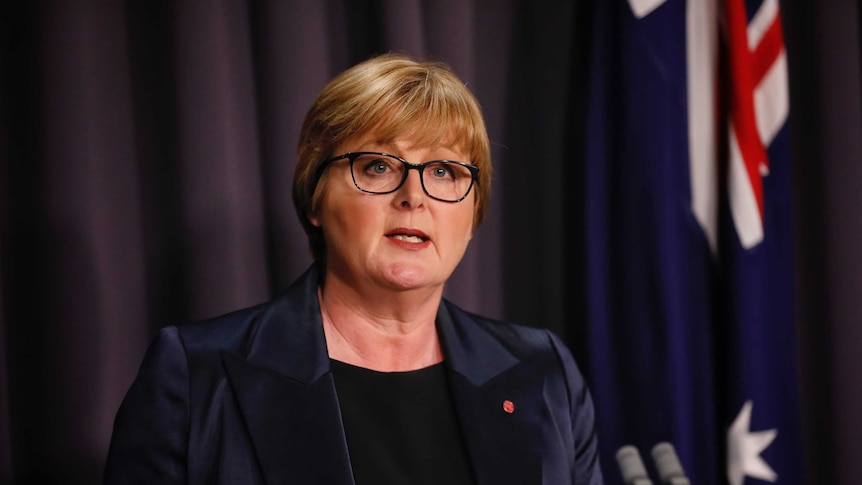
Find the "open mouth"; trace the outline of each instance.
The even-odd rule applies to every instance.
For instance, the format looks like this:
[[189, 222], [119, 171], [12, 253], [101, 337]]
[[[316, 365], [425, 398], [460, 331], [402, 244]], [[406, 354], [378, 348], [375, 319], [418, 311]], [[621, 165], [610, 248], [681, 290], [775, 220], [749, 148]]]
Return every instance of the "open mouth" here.
[[387, 237], [398, 240], [403, 241], [410, 242], [419, 243], [423, 242], [427, 240], [427, 238], [423, 238], [419, 236], [399, 234], [395, 234], [393, 235], [388, 235]]
[[428, 241], [430, 238], [420, 231], [402, 229], [398, 229], [386, 234], [386, 237], [400, 241], [415, 243], [422, 243]]

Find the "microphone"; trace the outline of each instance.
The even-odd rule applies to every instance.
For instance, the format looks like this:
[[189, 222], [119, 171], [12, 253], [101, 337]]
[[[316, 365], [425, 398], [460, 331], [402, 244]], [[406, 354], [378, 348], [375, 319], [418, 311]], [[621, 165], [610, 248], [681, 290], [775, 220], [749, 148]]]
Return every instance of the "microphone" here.
[[654, 446], [651, 452], [662, 483], [669, 485], [691, 485], [684, 471], [672, 444], [665, 441]]
[[652, 485], [652, 481], [649, 478], [637, 448], [631, 445], [627, 445], [620, 448], [615, 456], [624, 481], [626, 485]]

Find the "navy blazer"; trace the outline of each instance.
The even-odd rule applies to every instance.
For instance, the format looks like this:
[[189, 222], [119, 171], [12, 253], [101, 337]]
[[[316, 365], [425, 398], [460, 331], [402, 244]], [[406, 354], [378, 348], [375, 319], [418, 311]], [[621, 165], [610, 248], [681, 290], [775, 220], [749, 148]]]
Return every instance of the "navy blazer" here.
[[[138, 375], [117, 414], [105, 474], [105, 483], [271, 484], [353, 485], [350, 460], [326, 346], [317, 296], [317, 271], [313, 267], [280, 297], [268, 303], [199, 323], [164, 328], [149, 348]], [[454, 404], [477, 485], [526, 485], [601, 484], [592, 400], [585, 383], [568, 350], [550, 331], [512, 325], [469, 314], [444, 299], [440, 306], [436, 321]], [[515, 410], [504, 410], [504, 401], [512, 401]]]

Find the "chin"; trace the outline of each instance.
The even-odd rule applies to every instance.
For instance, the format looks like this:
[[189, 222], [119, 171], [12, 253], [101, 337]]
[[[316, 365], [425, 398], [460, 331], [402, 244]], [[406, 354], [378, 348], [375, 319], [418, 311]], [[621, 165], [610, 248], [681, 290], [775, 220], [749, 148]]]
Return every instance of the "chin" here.
[[390, 284], [397, 288], [406, 290], [430, 286], [444, 283], [441, 281], [435, 281], [436, 279], [432, 273], [422, 266], [407, 264], [395, 264], [386, 269], [386, 277]]

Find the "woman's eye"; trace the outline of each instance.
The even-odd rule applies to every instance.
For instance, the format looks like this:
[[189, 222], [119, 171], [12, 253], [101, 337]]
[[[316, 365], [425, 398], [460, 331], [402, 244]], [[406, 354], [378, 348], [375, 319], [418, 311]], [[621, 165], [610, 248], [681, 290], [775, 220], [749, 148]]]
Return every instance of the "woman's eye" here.
[[364, 172], [370, 175], [381, 175], [389, 173], [393, 170], [391, 163], [386, 160], [376, 159], [378, 160], [372, 160], [368, 162], [363, 164], [364, 168]]
[[434, 177], [439, 178], [451, 178], [452, 174], [451, 170], [447, 167], [440, 165], [442, 166], [437, 166], [432, 169], [432, 173]]

